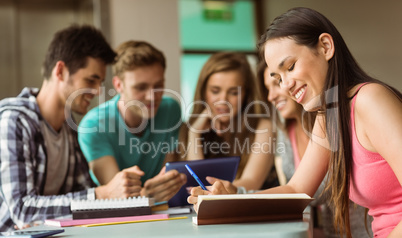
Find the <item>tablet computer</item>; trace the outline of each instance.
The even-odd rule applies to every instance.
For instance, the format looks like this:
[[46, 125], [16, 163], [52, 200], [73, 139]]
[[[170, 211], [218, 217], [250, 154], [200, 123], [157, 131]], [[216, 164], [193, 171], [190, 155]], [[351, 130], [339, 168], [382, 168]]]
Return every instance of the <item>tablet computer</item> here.
[[168, 201], [169, 207], [182, 206], [189, 205], [187, 201], [188, 193], [186, 187], [194, 187], [199, 186], [195, 179], [190, 175], [188, 171], [185, 167], [185, 164], [188, 164], [206, 186], [210, 185], [206, 180], [206, 176], [210, 176], [225, 180], [232, 182], [235, 178], [240, 160], [240, 156], [233, 156], [235, 157], [215, 158], [201, 160], [189, 161], [184, 161], [172, 162], [166, 163], [166, 171], [176, 169], [178, 172], [186, 174], [187, 178], [187, 183], [184, 185], [182, 187], [177, 194]]
[[64, 232], [64, 229], [56, 229], [52, 230], [32, 230], [34, 231], [26, 230], [20, 230], [5, 232], [0, 232], [0, 237], [27, 238], [38, 238], [51, 236], [56, 234]]

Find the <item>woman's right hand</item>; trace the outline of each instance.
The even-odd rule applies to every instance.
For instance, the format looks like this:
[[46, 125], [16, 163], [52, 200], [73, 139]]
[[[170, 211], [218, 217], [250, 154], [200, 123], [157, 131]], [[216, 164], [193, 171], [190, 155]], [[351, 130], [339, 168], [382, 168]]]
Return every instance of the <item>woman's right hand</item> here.
[[205, 132], [211, 129], [211, 121], [212, 115], [210, 110], [207, 109], [209, 108], [205, 108], [197, 117], [197, 118], [190, 126], [190, 132], [200, 134]]
[[216, 188], [212, 187], [211, 189], [216, 189], [216, 191], [211, 190], [212, 192], [212, 194], [237, 194], [237, 187], [234, 185], [229, 181], [219, 179], [214, 177], [208, 176], [207, 175], [206, 179], [209, 183], [214, 185], [215, 183], [219, 181], [223, 185], [224, 189], [220, 189], [222, 188], [220, 186]]
[[190, 195], [187, 199], [188, 203], [193, 205], [195, 211], [198, 212], [198, 205], [197, 207], [198, 197], [200, 195], [208, 195], [213, 194], [211, 195], [226, 194], [230, 194], [230, 193], [226, 188], [222, 180], [216, 180], [212, 186], [207, 186], [208, 191], [204, 190], [200, 187], [193, 187], [191, 190]]
[[199, 114], [197, 118], [191, 126], [190, 124], [190, 133], [196, 134], [198, 135], [202, 133], [204, 133], [212, 129], [213, 129], [218, 136], [222, 136], [222, 131], [227, 130], [222, 124], [218, 117], [217, 118], [213, 118], [212, 112], [206, 108]]

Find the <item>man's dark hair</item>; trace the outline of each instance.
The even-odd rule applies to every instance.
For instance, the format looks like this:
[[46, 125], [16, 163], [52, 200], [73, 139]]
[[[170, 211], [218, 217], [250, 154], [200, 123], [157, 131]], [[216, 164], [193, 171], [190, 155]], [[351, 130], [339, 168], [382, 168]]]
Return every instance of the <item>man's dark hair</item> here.
[[68, 69], [70, 74], [74, 74], [77, 70], [86, 66], [87, 62], [87, 57], [97, 58], [102, 60], [107, 64], [114, 62], [116, 54], [111, 48], [100, 31], [92, 26], [86, 25], [79, 26], [75, 24], [58, 32], [55, 35], [48, 49], [43, 66], [42, 74], [45, 79], [49, 79], [53, 68], [56, 64], [57, 61], [63, 61]]

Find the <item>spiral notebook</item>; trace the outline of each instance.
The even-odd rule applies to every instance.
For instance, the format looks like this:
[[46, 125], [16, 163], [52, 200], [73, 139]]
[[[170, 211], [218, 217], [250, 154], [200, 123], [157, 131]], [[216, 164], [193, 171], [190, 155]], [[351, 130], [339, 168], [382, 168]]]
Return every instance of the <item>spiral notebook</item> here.
[[124, 199], [107, 199], [85, 200], [73, 200], [70, 206], [72, 213], [73, 219], [86, 219], [97, 218], [120, 217], [133, 216], [148, 215], [152, 214], [151, 206], [153, 206], [155, 202], [153, 198], [143, 197], [132, 197]]

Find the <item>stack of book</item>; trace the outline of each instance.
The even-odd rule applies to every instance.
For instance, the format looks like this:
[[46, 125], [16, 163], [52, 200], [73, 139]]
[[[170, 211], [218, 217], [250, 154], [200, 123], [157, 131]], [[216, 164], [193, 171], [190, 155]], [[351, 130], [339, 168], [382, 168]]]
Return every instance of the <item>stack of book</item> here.
[[143, 197], [131, 197], [124, 199], [112, 199], [80, 200], [73, 200], [71, 203], [72, 219], [106, 218], [111, 217], [125, 217], [129, 216], [152, 215], [152, 210], [151, 208], [155, 203], [153, 198]]

